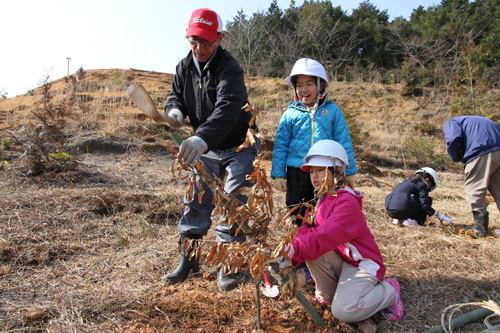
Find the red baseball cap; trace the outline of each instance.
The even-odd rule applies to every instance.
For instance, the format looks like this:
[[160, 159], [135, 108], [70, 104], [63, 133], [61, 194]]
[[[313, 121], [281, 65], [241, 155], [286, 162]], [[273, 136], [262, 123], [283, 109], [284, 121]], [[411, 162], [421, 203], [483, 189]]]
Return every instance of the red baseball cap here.
[[210, 42], [215, 41], [218, 32], [222, 32], [223, 25], [220, 16], [216, 12], [211, 10], [207, 8], [202, 8], [194, 11], [191, 15], [186, 32], [186, 38], [191, 36], [195, 36], [200, 37]]

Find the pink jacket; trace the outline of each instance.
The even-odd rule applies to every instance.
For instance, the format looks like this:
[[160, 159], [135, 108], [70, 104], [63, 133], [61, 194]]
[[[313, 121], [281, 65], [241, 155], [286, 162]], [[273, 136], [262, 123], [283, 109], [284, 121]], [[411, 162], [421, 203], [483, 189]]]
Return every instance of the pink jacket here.
[[292, 242], [295, 251], [293, 257], [294, 265], [307, 260], [315, 260], [325, 253], [334, 250], [341, 255], [346, 262], [373, 275], [382, 280], [386, 271], [381, 253], [367, 224], [362, 209], [362, 193], [346, 187], [345, 189], [338, 189], [336, 196], [329, 194], [323, 196], [320, 200], [314, 220], [314, 227], [305, 222], [298, 230], [297, 234]]

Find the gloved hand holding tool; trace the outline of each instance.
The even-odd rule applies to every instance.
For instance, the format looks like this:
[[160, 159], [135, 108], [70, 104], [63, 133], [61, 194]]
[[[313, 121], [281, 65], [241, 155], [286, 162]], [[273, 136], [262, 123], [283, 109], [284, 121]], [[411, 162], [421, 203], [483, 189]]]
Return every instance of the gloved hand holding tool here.
[[292, 245], [286, 243], [285, 248], [285, 252], [289, 254], [269, 260], [268, 260], [266, 264], [269, 265], [268, 270], [276, 281], [281, 285], [282, 284], [282, 280], [280, 272], [282, 272], [285, 268], [293, 266], [292, 262], [289, 258], [293, 257], [294, 249]]
[[270, 260], [269, 259], [266, 263], [268, 266], [268, 270], [269, 272], [277, 282], [281, 285], [282, 283], [282, 279], [280, 274], [279, 273], [284, 267], [284, 258], [283, 256]]
[[271, 275], [280, 285], [283, 283], [282, 278], [280, 272], [287, 267], [292, 267], [292, 263], [290, 260], [284, 259], [286, 258], [282, 256], [271, 260], [268, 260], [266, 264], [268, 265], [268, 270]]
[[172, 123], [168, 125], [176, 129], [180, 128], [184, 123], [184, 116], [180, 110], [176, 108], [175, 108], [168, 111], [167, 116], [176, 120], [178, 124], [174, 124], [172, 120]]

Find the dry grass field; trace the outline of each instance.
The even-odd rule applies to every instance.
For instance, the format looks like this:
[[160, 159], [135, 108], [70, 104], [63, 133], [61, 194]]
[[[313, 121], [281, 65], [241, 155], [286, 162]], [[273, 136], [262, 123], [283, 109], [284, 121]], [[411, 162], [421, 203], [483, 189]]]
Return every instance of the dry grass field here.
[[[178, 264], [177, 222], [183, 211], [182, 197], [187, 187], [187, 179], [171, 177], [170, 169], [174, 156], [165, 148], [170, 141], [170, 128], [153, 123], [134, 106], [123, 91], [126, 83], [135, 80], [141, 81], [160, 108], [168, 95], [173, 75], [135, 70], [91, 70], [77, 83], [62, 79], [52, 83], [53, 103], [66, 103], [65, 152], [77, 158], [72, 168], [56, 172], [50, 170], [29, 176], [25, 153], [30, 138], [37, 130], [38, 120], [32, 115], [41, 96], [39, 88], [22, 96], [0, 100], [0, 238], [0, 332], [258, 332], [255, 281], [245, 268], [238, 276], [240, 286], [231, 292], [220, 292], [216, 284], [216, 267], [203, 264], [199, 274], [193, 274], [181, 285], [165, 285], [159, 279]], [[500, 303], [500, 240], [491, 232], [500, 225], [500, 216], [494, 201], [490, 206], [490, 237], [476, 238], [457, 225], [473, 223], [463, 189], [462, 167], [447, 157], [442, 126], [450, 116], [448, 109], [452, 102], [445, 92], [425, 87], [422, 97], [401, 97], [398, 85], [334, 82], [329, 87], [330, 96], [342, 109], [348, 120], [354, 141], [359, 173], [357, 188], [364, 193], [364, 212], [387, 265], [387, 276], [400, 280], [406, 313], [401, 322], [389, 322], [379, 313], [372, 318], [378, 332], [421, 332], [439, 325], [443, 311], [450, 305], [491, 300]], [[427, 227], [413, 228], [393, 226], [384, 209], [384, 199], [395, 185], [413, 173], [420, 166], [433, 166], [440, 174], [438, 187], [432, 194], [435, 208], [455, 220], [456, 227], [446, 226], [431, 218]], [[361, 325], [338, 322], [326, 306], [314, 305], [326, 324], [326, 329], [317, 325], [295, 299], [260, 297], [262, 332], [368, 332]], [[263, 141], [262, 164], [270, 171], [273, 139], [280, 117], [293, 93], [283, 80], [247, 77], [250, 100], [257, 114], [257, 121]], [[457, 332], [481, 331], [487, 327], [479, 321], [453, 330]], [[270, 225], [272, 239], [279, 240], [286, 232], [275, 225]], [[275, 206], [284, 206], [284, 194], [274, 192]], [[478, 305], [466, 307], [454, 314], [454, 318], [477, 309]], [[314, 293], [313, 285], [306, 285], [301, 291], [309, 299]], [[205, 239], [204, 249], [216, 238], [212, 229]], [[187, 127], [178, 132], [184, 138], [191, 134]], [[498, 317], [489, 321], [499, 323]]]

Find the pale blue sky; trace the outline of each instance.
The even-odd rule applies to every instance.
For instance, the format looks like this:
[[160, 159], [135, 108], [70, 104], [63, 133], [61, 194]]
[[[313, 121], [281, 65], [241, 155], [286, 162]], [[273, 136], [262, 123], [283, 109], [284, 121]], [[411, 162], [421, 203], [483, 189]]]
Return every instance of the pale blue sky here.
[[[59, 79], [67, 74], [69, 56], [69, 74], [74, 73], [82, 66], [85, 70], [114, 68], [125, 69], [131, 68], [169, 73], [174, 73], [176, 63], [187, 54], [189, 47], [184, 37], [187, 22], [192, 11], [198, 8], [207, 7], [219, 12], [224, 23], [233, 19], [239, 10], [243, 9], [245, 14], [250, 15], [258, 11], [267, 11], [272, 0], [142, 0], [2, 0], [0, 16], [0, 29], [2, 33], [0, 59], [0, 90], [8, 91], [8, 97], [14, 97], [38, 86], [40, 82], [47, 72], [53, 79]], [[400, 15], [408, 19], [412, 11], [420, 5], [427, 7], [440, 4], [440, 0], [418, 0], [412, 1], [390, 0], [372, 0], [371, 3], [381, 10], [387, 10], [391, 20]], [[350, 15], [353, 9], [358, 7], [362, 0], [331, 0], [334, 6], [339, 6]], [[291, 0], [277, 0], [281, 10], [290, 7]], [[301, 5], [304, 0], [296, 0], [296, 5]]]

